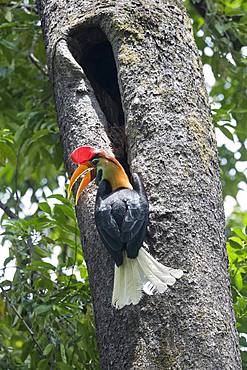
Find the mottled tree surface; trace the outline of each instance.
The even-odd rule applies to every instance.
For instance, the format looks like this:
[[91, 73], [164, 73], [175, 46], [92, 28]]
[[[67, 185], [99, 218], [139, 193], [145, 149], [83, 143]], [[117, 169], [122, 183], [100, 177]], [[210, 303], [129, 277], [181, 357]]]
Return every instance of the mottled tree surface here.
[[210, 369], [217, 370], [241, 368], [230, 293], [224, 235], [224, 218], [216, 146], [208, 101], [197, 50], [193, 38], [190, 21], [180, 1], [104, 0], [38, 0], [45, 37], [50, 75], [53, 80], [58, 118], [68, 171], [73, 170], [67, 155], [79, 145], [88, 144], [106, 149], [112, 148], [130, 171], [138, 172], [143, 179], [150, 203], [151, 212], [147, 244], [152, 254], [164, 264], [185, 270], [184, 276], [166, 294], [143, 298], [140, 304], [117, 311], [111, 307], [111, 299], [113, 279], [113, 262], [103, 247], [96, 232], [93, 216], [95, 196], [95, 186], [91, 187], [81, 199], [77, 208], [77, 213], [85, 257], [88, 267], [93, 299], [102, 369], [192, 369], [197, 370]]

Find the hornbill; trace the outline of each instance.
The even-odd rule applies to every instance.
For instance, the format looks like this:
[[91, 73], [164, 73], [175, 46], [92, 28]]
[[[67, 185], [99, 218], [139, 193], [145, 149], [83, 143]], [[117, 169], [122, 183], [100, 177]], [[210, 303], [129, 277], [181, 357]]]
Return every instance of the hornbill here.
[[78, 188], [76, 195], [76, 205], [82, 192], [93, 179], [98, 187], [95, 208], [95, 218], [96, 226], [103, 243], [115, 261], [114, 285], [113, 287], [112, 304], [118, 309], [130, 304], [136, 305], [141, 299], [143, 290], [148, 294], [152, 294], [154, 290], [162, 293], [166, 290], [168, 285], [173, 285], [177, 279], [184, 275], [181, 270], [169, 268], [156, 261], [142, 246], [143, 241], [145, 237], [148, 222], [149, 206], [143, 185], [139, 177], [136, 173], [132, 173], [132, 184], [122, 166], [116, 158], [102, 150], [97, 149], [90, 146], [81, 146], [73, 151], [70, 156], [73, 162], [78, 165], [70, 180], [68, 191], [69, 196], [73, 186], [79, 177], [84, 176]]

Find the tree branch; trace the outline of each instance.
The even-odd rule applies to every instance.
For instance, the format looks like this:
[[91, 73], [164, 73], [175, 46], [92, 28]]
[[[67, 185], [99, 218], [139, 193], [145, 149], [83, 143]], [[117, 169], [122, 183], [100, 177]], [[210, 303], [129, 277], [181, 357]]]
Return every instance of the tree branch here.
[[48, 76], [48, 72], [47, 67], [46, 65], [42, 65], [42, 64], [39, 60], [34, 54], [35, 48], [37, 41], [38, 36], [37, 33], [35, 33], [33, 38], [31, 48], [29, 54], [29, 58], [32, 63], [46, 76]]
[[29, 53], [29, 58], [34, 65], [46, 76], [48, 76], [47, 68], [46, 66], [42, 66], [40, 62], [35, 56], [33, 53]]
[[36, 346], [40, 354], [42, 355], [43, 353], [42, 349], [36, 339], [33, 331], [22, 316], [21, 315], [16, 308], [12, 303], [5, 292], [5, 290], [0, 286], [2, 293], [4, 297], [8, 303], [11, 308], [22, 322], [28, 331], [32, 339], [32, 340]]
[[18, 219], [18, 216], [10, 210], [11, 209], [0, 201], [0, 207], [8, 216], [9, 217], [12, 219]]

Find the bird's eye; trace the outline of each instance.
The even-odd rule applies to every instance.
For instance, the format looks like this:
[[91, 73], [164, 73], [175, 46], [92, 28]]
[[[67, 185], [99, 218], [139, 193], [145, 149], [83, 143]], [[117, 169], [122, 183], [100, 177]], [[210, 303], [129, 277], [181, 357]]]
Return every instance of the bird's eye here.
[[91, 163], [95, 166], [97, 166], [98, 162], [99, 164], [99, 159], [97, 158], [93, 158], [95, 159], [91, 160]]

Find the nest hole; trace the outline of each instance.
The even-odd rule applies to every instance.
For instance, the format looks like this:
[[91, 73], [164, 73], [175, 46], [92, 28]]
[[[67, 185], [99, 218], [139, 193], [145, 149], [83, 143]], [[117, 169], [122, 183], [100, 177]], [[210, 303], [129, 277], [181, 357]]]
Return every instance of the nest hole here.
[[125, 123], [120, 91], [118, 82], [117, 69], [113, 52], [112, 47], [105, 34], [99, 27], [89, 27], [75, 30], [70, 34], [69, 41], [69, 48], [74, 58], [83, 69], [93, 89], [100, 107], [106, 118], [107, 122], [106, 131], [111, 143], [112, 148], [114, 153], [128, 173], [129, 172], [127, 158], [125, 130]]

